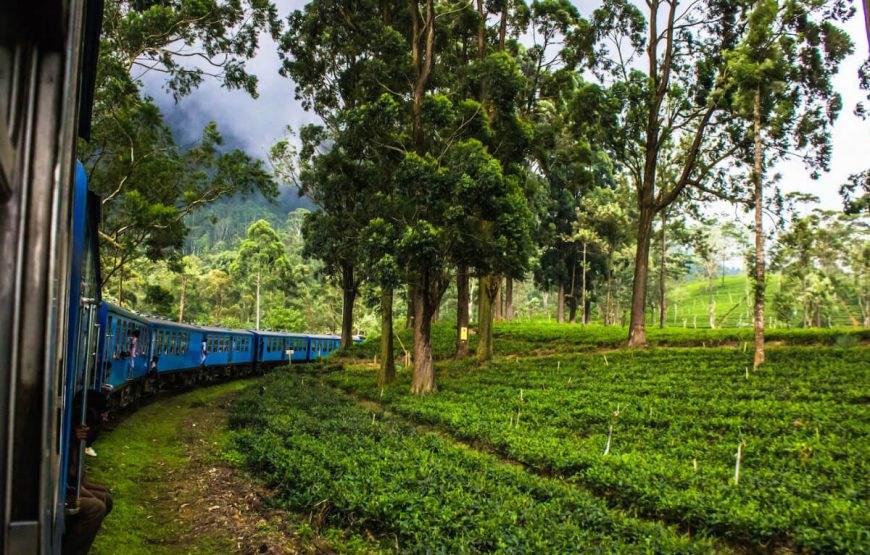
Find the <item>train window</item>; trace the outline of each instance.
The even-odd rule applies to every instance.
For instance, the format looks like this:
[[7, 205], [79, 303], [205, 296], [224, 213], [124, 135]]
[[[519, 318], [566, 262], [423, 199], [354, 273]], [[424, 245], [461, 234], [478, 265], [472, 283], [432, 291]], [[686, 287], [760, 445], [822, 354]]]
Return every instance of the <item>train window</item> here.
[[107, 352], [111, 352], [113, 358], [117, 358], [117, 330], [115, 329], [117, 326], [117, 321], [113, 321], [110, 315], [109, 320], [108, 331], [109, 335], [106, 339], [110, 342], [107, 346]]
[[118, 341], [119, 356], [124, 351], [126, 343], [127, 329], [127, 322], [124, 320], [120, 320], [120, 327]]

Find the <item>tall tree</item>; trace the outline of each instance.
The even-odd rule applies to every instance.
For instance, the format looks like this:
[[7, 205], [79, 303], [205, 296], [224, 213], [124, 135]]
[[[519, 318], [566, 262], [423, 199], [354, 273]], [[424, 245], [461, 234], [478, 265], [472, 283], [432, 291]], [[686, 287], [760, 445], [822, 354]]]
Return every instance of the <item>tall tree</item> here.
[[[754, 3], [745, 23], [746, 33], [739, 45], [725, 57], [735, 92], [732, 103], [735, 112], [752, 123], [751, 190], [755, 219], [754, 308], [755, 346], [754, 367], [760, 366], [765, 360], [764, 342], [765, 272], [763, 219], [764, 195], [764, 169], [771, 161], [790, 155], [792, 149], [797, 150], [806, 164], [814, 168], [813, 176], [828, 168], [831, 154], [830, 127], [842, 106], [840, 96], [832, 91], [831, 78], [837, 72], [839, 63], [853, 50], [853, 44], [848, 35], [833, 23], [851, 16], [852, 12], [844, 4], [820, 5], [800, 0], [787, 0], [781, 4], [776, 0], [759, 0]], [[743, 158], [749, 163], [749, 155]]]
[[[395, 143], [385, 146], [372, 135], [386, 122], [373, 120], [382, 114], [389, 121], [396, 116], [375, 109], [385, 93], [388, 100], [407, 83], [402, 48], [403, 37], [389, 25], [398, 12], [399, 3], [366, 1], [349, 4], [334, 0], [316, 0], [288, 15], [288, 27], [281, 40], [282, 74], [294, 79], [296, 98], [321, 118], [323, 125], [303, 127], [300, 131], [302, 147], [299, 153], [301, 168], [292, 168], [296, 155], [288, 141], [279, 142], [273, 150], [273, 159], [283, 160], [280, 173], [287, 178], [297, 170], [300, 192], [309, 196], [320, 209], [307, 217], [306, 252], [324, 261], [327, 274], [338, 277], [343, 293], [342, 348], [351, 345], [354, 303], [362, 280], [362, 231], [376, 213], [369, 211], [378, 190], [391, 186], [384, 166], [395, 166], [400, 158]], [[361, 133], [374, 140], [366, 144], [357, 133]], [[382, 157], [385, 150], [392, 150], [392, 156]]]
[[[620, 133], [612, 136], [610, 148], [631, 177], [635, 187], [638, 218], [629, 336], [629, 347], [646, 345], [645, 312], [653, 221], [656, 215], [671, 204], [690, 186], [710, 190], [710, 181], [737, 150], [731, 139], [725, 99], [729, 84], [724, 78], [725, 63], [723, 53], [736, 44], [741, 30], [735, 23], [739, 8], [738, 4], [707, 1], [682, 4], [677, 0], [652, 0], [645, 4], [645, 14], [627, 0], [607, 0], [595, 13], [595, 23], [601, 39], [609, 43], [611, 56], [602, 63], [613, 81], [613, 91], [622, 101]], [[676, 168], [674, 179], [664, 183], [657, 177], [661, 164]], [[681, 148], [667, 148], [671, 143]]]
[[261, 312], [261, 292], [264, 287], [269, 288], [277, 286], [290, 287], [293, 282], [292, 270], [283, 245], [277, 233], [265, 220], [260, 220], [251, 225], [248, 229], [246, 238], [241, 243], [236, 260], [231, 264], [231, 273], [236, 277], [254, 289], [256, 296], [256, 306], [255, 329], [260, 330]]

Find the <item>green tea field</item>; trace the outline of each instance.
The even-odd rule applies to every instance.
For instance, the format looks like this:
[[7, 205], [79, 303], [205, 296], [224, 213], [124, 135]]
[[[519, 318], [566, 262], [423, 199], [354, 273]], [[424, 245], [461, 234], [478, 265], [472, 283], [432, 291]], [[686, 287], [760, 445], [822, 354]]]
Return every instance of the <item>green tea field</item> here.
[[229, 458], [249, 469], [274, 491], [277, 502], [289, 510], [308, 514], [315, 526], [344, 528], [372, 541], [365, 551], [424, 553], [624, 553], [753, 552], [866, 553], [870, 550], [870, 359], [866, 334], [839, 330], [782, 330], [772, 334], [767, 363], [754, 373], [742, 330], [666, 330], [651, 333], [652, 348], [641, 351], [622, 350], [620, 329], [561, 325], [503, 324], [496, 328], [496, 358], [490, 363], [450, 359], [450, 328], [436, 329], [437, 393], [424, 396], [409, 395], [410, 371], [401, 367], [396, 382], [379, 389], [369, 343], [356, 347], [353, 358], [276, 370], [242, 394], [230, 410]]

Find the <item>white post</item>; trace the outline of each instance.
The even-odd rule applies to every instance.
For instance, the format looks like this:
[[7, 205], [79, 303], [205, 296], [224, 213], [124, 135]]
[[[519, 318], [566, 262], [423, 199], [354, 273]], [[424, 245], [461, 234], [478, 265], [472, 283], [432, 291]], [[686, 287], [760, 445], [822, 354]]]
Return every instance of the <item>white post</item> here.
[[742, 450], [743, 442], [738, 443], [738, 449], [736, 455], [736, 460], [734, 480], [735, 486], [739, 484], [739, 474], [742, 455]]
[[260, 330], [260, 272], [259, 268], [257, 272], [256, 289], [256, 330]]

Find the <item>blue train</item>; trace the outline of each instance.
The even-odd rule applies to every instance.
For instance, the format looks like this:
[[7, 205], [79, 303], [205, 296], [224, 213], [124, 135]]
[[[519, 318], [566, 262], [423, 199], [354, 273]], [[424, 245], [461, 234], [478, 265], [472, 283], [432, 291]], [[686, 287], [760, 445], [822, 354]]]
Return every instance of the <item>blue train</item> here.
[[142, 396], [155, 393], [162, 387], [185, 386], [264, 371], [275, 366], [312, 361], [327, 356], [340, 347], [340, 337], [335, 335], [316, 335], [269, 331], [240, 330], [180, 323], [152, 316], [147, 317], [104, 302], [100, 305], [96, 346], [98, 374], [92, 387], [108, 394], [111, 408], [124, 407]]

